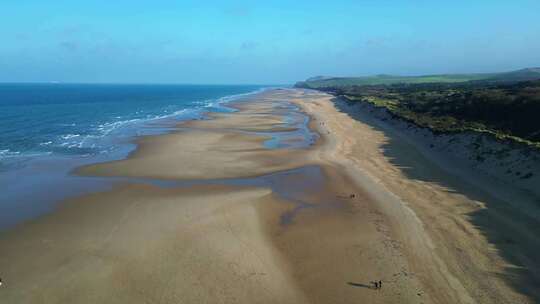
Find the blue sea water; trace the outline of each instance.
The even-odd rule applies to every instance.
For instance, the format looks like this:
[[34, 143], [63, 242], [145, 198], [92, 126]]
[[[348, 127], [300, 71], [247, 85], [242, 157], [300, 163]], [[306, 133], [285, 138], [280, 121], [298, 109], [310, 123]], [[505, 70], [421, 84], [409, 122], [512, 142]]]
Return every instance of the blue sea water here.
[[70, 174], [78, 166], [126, 157], [136, 147], [131, 143], [134, 136], [162, 133], [171, 130], [171, 126], [182, 120], [202, 118], [205, 112], [231, 111], [224, 105], [228, 102], [264, 89], [260, 86], [246, 85], [231, 86], [205, 85], [100, 85], [78, 84], [0, 84], [0, 231], [52, 211], [58, 203], [65, 199], [83, 194], [110, 189], [114, 182], [112, 178], [87, 177]]
[[199, 117], [203, 111], [220, 111], [220, 104], [237, 96], [259, 90], [262, 86], [244, 85], [227, 86], [223, 85], [117, 85], [77, 84], [0, 84], [0, 172], [23, 164], [30, 159], [52, 155], [64, 155], [87, 156], [114, 151], [122, 139], [135, 135], [140, 135], [142, 131], [141, 127], [146, 123], [166, 118], [179, 119], [187, 119]]

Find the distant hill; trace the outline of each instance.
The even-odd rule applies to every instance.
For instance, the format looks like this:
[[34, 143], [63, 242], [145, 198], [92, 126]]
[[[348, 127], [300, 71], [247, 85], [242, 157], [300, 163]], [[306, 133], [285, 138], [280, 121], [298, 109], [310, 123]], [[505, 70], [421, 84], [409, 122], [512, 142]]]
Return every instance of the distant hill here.
[[515, 71], [499, 73], [458, 74], [425, 75], [421, 76], [408, 76], [386, 75], [380, 75], [360, 77], [337, 77], [319, 76], [310, 78], [305, 81], [299, 82], [295, 85], [296, 87], [313, 88], [338, 87], [355, 86], [378, 85], [407, 84], [434, 83], [455, 83], [479, 81], [482, 82], [514, 82], [534, 80], [540, 79], [540, 68], [527, 68]]
[[327, 80], [332, 78], [334, 77], [324, 76], [317, 76], [309, 78], [305, 81], [320, 81]]
[[538, 68], [527, 68], [515, 71], [497, 74], [495, 75], [491, 78], [492, 80], [509, 81], [527, 81], [536, 80], [540, 79], [540, 67], [536, 67]]

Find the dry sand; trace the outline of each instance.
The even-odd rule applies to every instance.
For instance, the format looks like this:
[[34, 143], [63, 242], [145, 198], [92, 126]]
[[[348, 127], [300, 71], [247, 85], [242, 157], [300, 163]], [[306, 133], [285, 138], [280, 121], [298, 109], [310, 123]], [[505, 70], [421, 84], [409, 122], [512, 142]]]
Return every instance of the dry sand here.
[[[0, 234], [0, 271], [5, 284], [0, 289], [0, 303], [497, 303], [527, 303], [528, 299], [516, 291], [494, 271], [504, 271], [504, 262], [464, 214], [471, 208], [465, 196], [440, 187], [407, 178], [380, 150], [386, 135], [338, 111], [328, 95], [292, 90], [274, 90], [251, 97], [250, 101], [234, 104], [239, 112], [211, 115], [211, 119], [180, 124], [175, 132], [165, 135], [145, 137], [138, 140], [139, 147], [128, 159], [80, 168], [78, 174], [150, 179], [115, 184], [111, 190], [64, 201], [55, 212]], [[294, 131], [299, 127], [286, 123], [293, 113], [283, 100], [295, 102], [314, 118], [310, 124], [321, 136], [317, 143], [306, 149], [267, 149], [263, 143], [276, 132]], [[371, 289], [371, 280], [383, 280], [382, 290]]]
[[[523, 210], [515, 211], [516, 206], [530, 205], [531, 197], [483, 176], [464, 170], [462, 176], [452, 175], [459, 164], [445, 163], [441, 165], [432, 161], [435, 157], [426, 154], [400, 132], [372, 119], [369, 113], [358, 113], [344, 103], [326, 94], [297, 92], [296, 102], [314, 117], [314, 123], [323, 135], [330, 133], [337, 146], [331, 154], [335, 162], [343, 164], [351, 176], [379, 201], [383, 214], [399, 232], [403, 253], [407, 256], [412, 270], [420, 278], [426, 291], [433, 296], [437, 303], [535, 303], [540, 297], [538, 279], [540, 259], [534, 257], [540, 248], [540, 239], [535, 233], [539, 227], [537, 222], [523, 216]], [[539, 212], [537, 208], [527, 211], [532, 217]], [[474, 184], [469, 183], [468, 175], [478, 179]], [[510, 197], [510, 201], [503, 201], [502, 197]]]

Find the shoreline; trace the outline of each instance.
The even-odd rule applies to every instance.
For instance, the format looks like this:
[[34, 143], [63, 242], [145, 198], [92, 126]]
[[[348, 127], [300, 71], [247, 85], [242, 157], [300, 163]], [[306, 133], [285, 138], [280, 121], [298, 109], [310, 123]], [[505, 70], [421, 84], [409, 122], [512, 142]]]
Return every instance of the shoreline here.
[[[7, 289], [0, 290], [0, 298], [16, 302], [93, 303], [113, 299], [117, 302], [162, 301], [245, 303], [352, 303], [361, 300], [371, 303], [482, 303], [520, 301], [527, 303], [528, 299], [495, 275], [474, 283], [487, 270], [501, 270], [502, 260], [490, 251], [489, 242], [460, 214], [470, 208], [468, 199], [460, 194], [407, 176], [382, 153], [381, 146], [388, 141], [387, 134], [338, 110], [328, 94], [289, 89], [260, 92], [235, 106], [238, 112], [210, 115], [211, 119], [185, 122], [168, 134], [140, 138], [138, 148], [126, 159], [78, 168], [77, 174], [119, 179], [111, 189], [70, 199], [61, 203], [56, 211], [1, 234], [0, 273]], [[383, 290], [373, 290], [370, 281], [383, 280]], [[435, 195], [448, 204], [428, 207]], [[449, 207], [453, 201], [459, 203], [460, 213]], [[466, 266], [455, 258], [478, 263]], [[446, 230], [441, 237], [439, 220]], [[465, 248], [472, 249], [450, 250], [454, 246]]]
[[[0, 201], [0, 232], [12, 229], [54, 211], [59, 202], [90, 193], [110, 189], [114, 183], [121, 182], [121, 176], [117, 180], [94, 176], [84, 176], [76, 174], [78, 168], [90, 165], [126, 159], [138, 149], [138, 141], [143, 138], [168, 134], [177, 130], [179, 124], [193, 120], [207, 119], [207, 115], [235, 109], [227, 106], [235, 102], [239, 102], [252, 95], [264, 92], [268, 88], [262, 88], [251, 92], [224, 96], [218, 98], [208, 105], [188, 113], [186, 117], [173, 114], [143, 120], [135, 127], [131, 127], [122, 137], [108, 140], [117, 147], [108, 152], [89, 155], [65, 155], [45, 154], [45, 158], [31, 158], [13, 168], [0, 172], [0, 185], [6, 185], [6, 190]], [[54, 193], [49, 192], [51, 188], [55, 189]], [[17, 184], [13, 184], [12, 180], [17, 180]], [[30, 192], [24, 189], [32, 188]]]

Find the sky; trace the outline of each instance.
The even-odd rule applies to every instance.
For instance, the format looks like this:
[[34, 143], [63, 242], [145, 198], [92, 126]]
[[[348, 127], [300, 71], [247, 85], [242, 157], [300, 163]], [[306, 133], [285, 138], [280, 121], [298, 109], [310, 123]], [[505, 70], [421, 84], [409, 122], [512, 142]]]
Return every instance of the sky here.
[[290, 1], [248, 1], [96, 0], [88, 1], [68, 0], [3, 0], [0, 4], [0, 82], [172, 83], [213, 84], [289, 84], [315, 75], [358, 76], [378, 74], [418, 75], [425, 74], [508, 71], [527, 67], [540, 66], [540, 0], [422, 1], [418, 0]]

